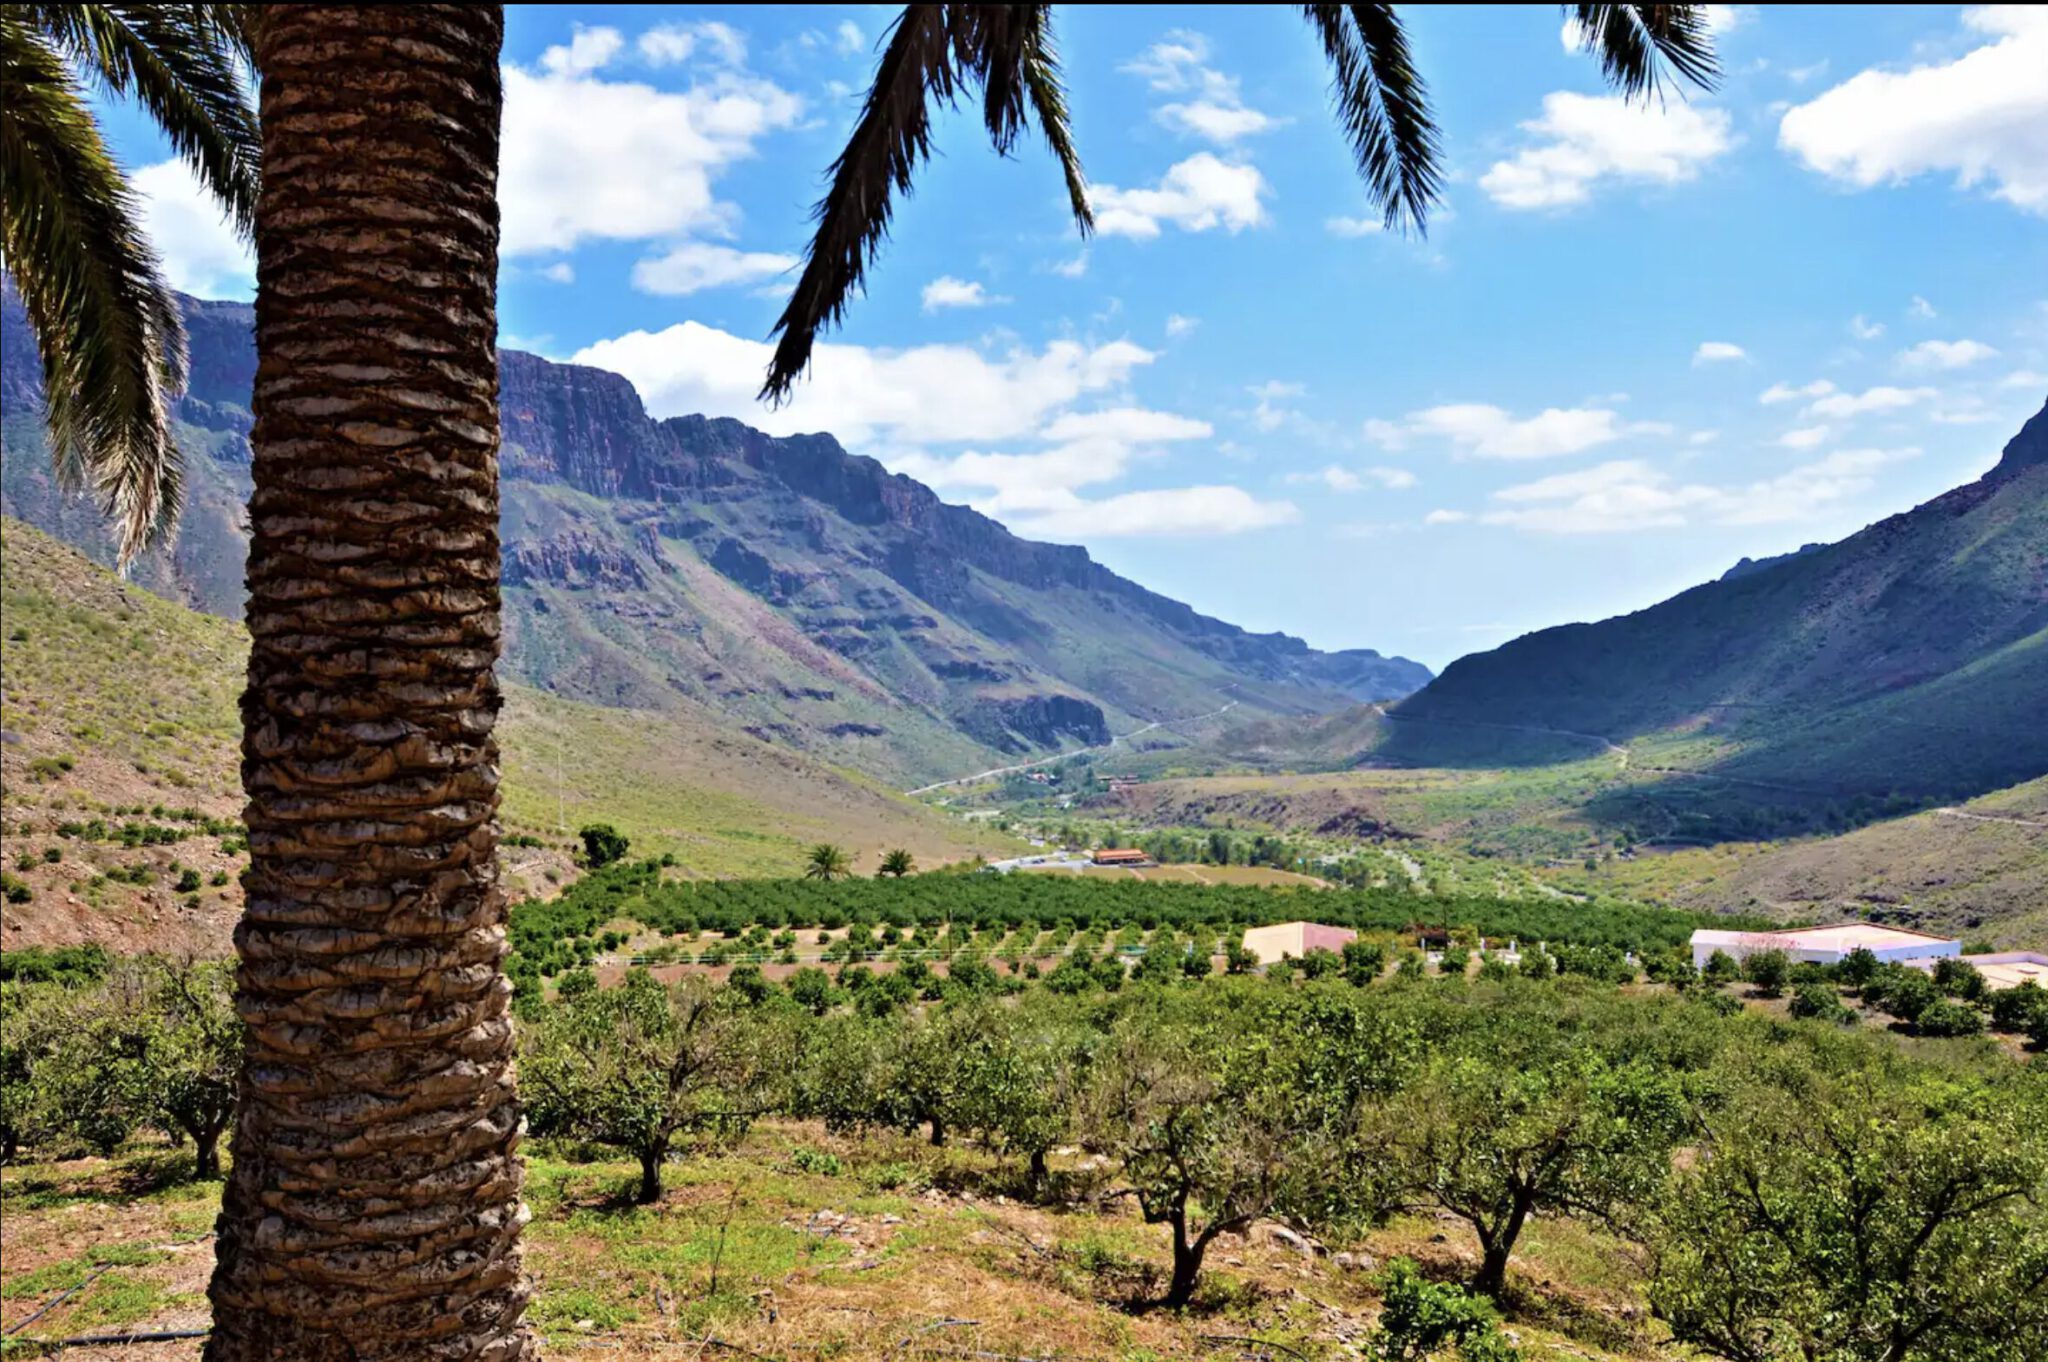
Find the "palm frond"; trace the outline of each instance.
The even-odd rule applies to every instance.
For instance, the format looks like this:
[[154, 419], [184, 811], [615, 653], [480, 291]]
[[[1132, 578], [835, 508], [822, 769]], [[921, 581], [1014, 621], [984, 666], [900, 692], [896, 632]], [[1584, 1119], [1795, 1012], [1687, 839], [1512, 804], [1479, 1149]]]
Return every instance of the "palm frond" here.
[[1071, 138], [1068, 109], [1057, 49], [1052, 39], [1049, 5], [1028, 5], [1032, 13], [1022, 33], [1021, 64], [1024, 83], [1043, 135], [1062, 168], [1071, 208], [1083, 236], [1093, 231], [1094, 221], [1078, 150]]
[[1564, 12], [1578, 24], [1585, 48], [1599, 56], [1605, 77], [1629, 98], [1644, 97], [1657, 93], [1665, 65], [1701, 89], [1713, 89], [1721, 73], [1702, 5], [1562, 5]]
[[178, 307], [140, 230], [135, 203], [62, 56], [11, 12], [0, 11], [0, 85], [10, 93], [0, 112], [0, 247], [38, 341], [53, 467], [63, 485], [94, 490], [115, 523], [123, 562], [164, 534], [175, 517], [181, 486], [181, 462], [170, 437], [165, 392], [184, 385], [184, 336]]
[[818, 332], [840, 322], [852, 292], [863, 286], [866, 269], [887, 235], [894, 193], [909, 193], [915, 168], [929, 157], [932, 102], [952, 103], [957, 87], [944, 4], [908, 5], [889, 32], [862, 111], [847, 144], [830, 168], [831, 187], [813, 210], [817, 225], [792, 295], [770, 333], [781, 336], [760, 396], [783, 401], [809, 362]]
[[837, 324], [887, 236], [895, 194], [909, 194], [914, 172], [930, 156], [932, 108], [955, 103], [963, 86], [980, 87], [983, 121], [997, 153], [1008, 156], [1035, 115], [1061, 165], [1073, 210], [1084, 234], [1094, 225], [1079, 159], [1070, 134], [1065, 96], [1049, 28], [1049, 5], [907, 5], [888, 35], [863, 110], [845, 148], [830, 168], [831, 187], [813, 211], [817, 224], [793, 295], [770, 333], [780, 337], [761, 391], [763, 399], [784, 401], [808, 364], [819, 333]]
[[227, 5], [174, 5], [40, 4], [19, 7], [76, 68], [89, 73], [111, 94], [136, 99], [245, 234], [253, 229], [260, 160], [260, 137], [237, 62], [246, 55], [242, 7]]
[[1391, 5], [1310, 4], [1303, 7], [1322, 44], [1332, 70], [1334, 97], [1370, 197], [1390, 228], [1405, 222], [1425, 231], [1427, 212], [1441, 198], [1440, 138], [1428, 108], [1426, 87], [1415, 67], [1404, 30]]

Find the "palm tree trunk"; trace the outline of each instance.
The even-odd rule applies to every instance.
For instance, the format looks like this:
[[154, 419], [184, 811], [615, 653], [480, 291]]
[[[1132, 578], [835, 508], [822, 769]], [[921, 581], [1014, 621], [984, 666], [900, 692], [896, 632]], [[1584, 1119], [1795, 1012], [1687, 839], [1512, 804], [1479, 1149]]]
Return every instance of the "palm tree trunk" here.
[[497, 5], [330, 7], [267, 6], [258, 21], [264, 180], [256, 227], [259, 278], [248, 616], [252, 647], [242, 713], [250, 856], [236, 1005], [248, 1031], [232, 1166], [220, 1220], [209, 1362], [286, 1359], [302, 1362], [507, 1362], [536, 1355], [521, 1316], [531, 1291], [518, 1246], [524, 1220], [502, 895], [496, 881], [498, 576], [495, 298], [502, 13]]

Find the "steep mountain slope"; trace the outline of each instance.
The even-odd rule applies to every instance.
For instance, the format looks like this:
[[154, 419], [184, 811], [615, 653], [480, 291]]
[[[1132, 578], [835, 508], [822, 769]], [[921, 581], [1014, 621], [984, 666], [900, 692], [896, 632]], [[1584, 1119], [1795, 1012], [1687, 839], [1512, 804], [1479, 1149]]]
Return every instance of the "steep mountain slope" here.
[[[19, 521], [0, 520], [0, 821], [10, 872], [34, 897], [5, 905], [0, 946], [94, 940], [125, 948], [222, 950], [238, 909], [239, 721], [236, 709], [248, 647], [241, 625], [187, 609], [127, 583]], [[548, 876], [568, 871], [569, 832], [591, 819], [614, 822], [642, 851], [674, 851], [685, 875], [795, 873], [810, 842], [838, 840], [871, 869], [882, 847], [907, 846], [924, 865], [1010, 851], [1018, 844], [984, 826], [947, 818], [861, 777], [735, 732], [679, 703], [660, 711], [600, 708], [512, 685], [500, 729], [504, 775], [505, 869], [513, 893], [545, 890]], [[176, 887], [188, 869], [196, 888]]]
[[[994, 757], [1096, 743], [1146, 722], [1208, 712], [1233, 699], [1247, 714], [1307, 714], [1408, 693], [1430, 676], [1419, 664], [1362, 650], [1323, 654], [1284, 634], [1250, 634], [1116, 576], [1079, 548], [1031, 542], [818, 434], [775, 439], [729, 419], [651, 419], [625, 378], [510, 351], [501, 353], [507, 674], [564, 695], [614, 707], [693, 706], [747, 732], [899, 781], [920, 781], [990, 766]], [[248, 307], [189, 301], [194, 381], [174, 412], [190, 469], [188, 504], [177, 545], [137, 567], [137, 581], [216, 615], [240, 615], [253, 360]], [[36, 411], [37, 375], [25, 321], [11, 293], [0, 305], [5, 509], [106, 561], [110, 542], [93, 509], [53, 490]]]
[[1840, 541], [1759, 564], [1625, 617], [1546, 630], [1456, 662], [1424, 690], [1397, 705], [1375, 755], [1421, 765], [1516, 762], [1585, 756], [1593, 743], [1639, 744], [1636, 765], [1704, 773], [1795, 796], [1962, 798], [2048, 773], [2048, 467], [2048, 407], [2006, 445], [2001, 462], [1984, 477]]

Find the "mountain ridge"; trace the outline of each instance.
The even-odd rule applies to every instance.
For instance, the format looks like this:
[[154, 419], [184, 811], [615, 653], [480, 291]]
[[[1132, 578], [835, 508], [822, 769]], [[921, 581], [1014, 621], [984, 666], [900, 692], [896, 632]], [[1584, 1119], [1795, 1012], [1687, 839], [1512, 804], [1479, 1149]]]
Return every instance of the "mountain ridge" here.
[[[1430, 678], [1422, 665], [1361, 648], [1325, 654], [1288, 635], [1250, 633], [1117, 575], [1079, 547], [1033, 542], [818, 433], [775, 438], [729, 418], [651, 418], [630, 382], [616, 373], [500, 351], [506, 675], [576, 699], [629, 708], [676, 706], [892, 780], [922, 780], [992, 765], [989, 759], [1101, 744], [1111, 732], [1236, 701], [1252, 713], [1316, 713], [1405, 694]], [[172, 410], [188, 469], [188, 501], [176, 543], [136, 564], [137, 582], [210, 614], [240, 617], [254, 361], [250, 306], [186, 299], [192, 380]], [[3, 509], [108, 563], [112, 543], [94, 507], [53, 487], [39, 421], [39, 374], [26, 321], [10, 288], [0, 300], [0, 403], [5, 403]]]

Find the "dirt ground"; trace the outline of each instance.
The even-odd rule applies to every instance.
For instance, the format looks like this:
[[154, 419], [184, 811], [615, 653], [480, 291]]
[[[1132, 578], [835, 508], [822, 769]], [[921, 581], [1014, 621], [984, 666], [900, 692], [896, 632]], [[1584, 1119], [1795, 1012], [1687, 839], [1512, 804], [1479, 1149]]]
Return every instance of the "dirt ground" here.
[[[1028, 1206], [1005, 1191], [1017, 1173], [986, 1154], [889, 1136], [847, 1141], [796, 1122], [759, 1126], [740, 1149], [671, 1162], [657, 1206], [629, 1205], [633, 1166], [554, 1148], [530, 1151], [528, 1261], [539, 1289], [530, 1315], [553, 1358], [625, 1359], [729, 1358], [1000, 1359], [1343, 1358], [1360, 1356], [1378, 1309], [1373, 1276], [1388, 1257], [1405, 1253], [1434, 1275], [1459, 1277], [1477, 1262], [1471, 1238], [1455, 1221], [1402, 1220], [1357, 1245], [1322, 1246], [1269, 1223], [1215, 1245], [1195, 1305], [1179, 1312], [1147, 1307], [1167, 1267], [1164, 1231], [1142, 1223], [1083, 1160], [1055, 1159], [1055, 1174], [1069, 1198], [1057, 1207]], [[10, 1341], [203, 1328], [218, 1184], [189, 1182], [190, 1155], [156, 1146], [120, 1156], [5, 1169], [0, 1186], [0, 1328], [16, 1330], [38, 1309], [58, 1303]], [[1520, 1257], [1508, 1327], [1529, 1361], [1662, 1357], [1639, 1305], [1640, 1265], [1620, 1246], [1568, 1221], [1533, 1226]], [[66, 1358], [154, 1362], [197, 1357], [197, 1341], [69, 1349]]]

